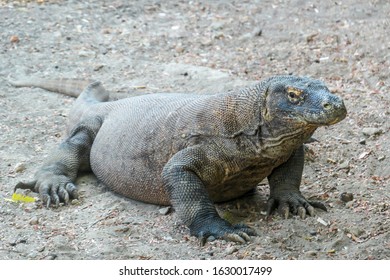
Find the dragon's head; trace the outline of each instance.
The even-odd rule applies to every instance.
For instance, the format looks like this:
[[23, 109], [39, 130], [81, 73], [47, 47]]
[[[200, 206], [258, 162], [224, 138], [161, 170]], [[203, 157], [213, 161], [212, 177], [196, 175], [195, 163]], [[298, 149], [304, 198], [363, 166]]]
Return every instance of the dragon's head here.
[[278, 124], [291, 124], [292, 127], [297, 126], [305, 126], [316, 127], [334, 124], [342, 120], [346, 117], [347, 111], [343, 101], [341, 98], [331, 93], [324, 83], [318, 80], [305, 77], [289, 76], [277, 76], [268, 80], [265, 86], [267, 87], [265, 98], [265, 110], [262, 111], [262, 118], [267, 122]]

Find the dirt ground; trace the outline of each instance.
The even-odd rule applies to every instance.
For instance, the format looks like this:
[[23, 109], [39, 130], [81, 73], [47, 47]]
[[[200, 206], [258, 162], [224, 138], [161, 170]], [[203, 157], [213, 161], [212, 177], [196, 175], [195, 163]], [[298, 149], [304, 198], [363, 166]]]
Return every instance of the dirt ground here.
[[[304, 1], [300, 0], [280, 1], [274, 0], [252, 1], [96, 1], [0, 1], [0, 259], [390, 259], [390, 140], [390, 19], [390, 2], [385, 0]], [[320, 141], [309, 145], [301, 190], [306, 197], [320, 199], [328, 206], [328, 212], [317, 211], [317, 216], [303, 220], [293, 217], [285, 220], [275, 214], [270, 221], [265, 219], [265, 205], [269, 192], [268, 185], [260, 185], [258, 194], [217, 206], [222, 216], [233, 222], [245, 222], [259, 233], [249, 243], [241, 245], [221, 240], [212, 241], [201, 247], [186, 227], [182, 226], [175, 212], [124, 198], [114, 194], [98, 183], [92, 174], [84, 176], [77, 181], [82, 197], [71, 205], [47, 210], [38, 203], [20, 204], [7, 201], [12, 195], [14, 185], [20, 181], [28, 181], [51, 150], [59, 144], [64, 134], [68, 111], [74, 99], [39, 89], [13, 88], [6, 82], [8, 77], [29, 76], [47, 78], [90, 78], [102, 81], [107, 89], [122, 96], [155, 92], [211, 92], [244, 85], [277, 74], [307, 75], [325, 81], [334, 92], [344, 98], [349, 116], [342, 122], [333, 126], [318, 129], [314, 136]]]

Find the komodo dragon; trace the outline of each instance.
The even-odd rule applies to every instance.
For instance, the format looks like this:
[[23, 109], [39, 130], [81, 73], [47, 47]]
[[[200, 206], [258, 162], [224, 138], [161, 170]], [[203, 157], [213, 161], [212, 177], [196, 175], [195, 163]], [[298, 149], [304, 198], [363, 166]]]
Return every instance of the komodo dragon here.
[[299, 190], [304, 162], [303, 143], [309, 139], [318, 127], [335, 124], [346, 117], [346, 109], [341, 98], [332, 94], [322, 82], [310, 78], [291, 76], [275, 76], [249, 87], [213, 95], [177, 94], [153, 94], [127, 98], [115, 101], [108, 101], [109, 95], [100, 82], [85, 83], [80, 81], [54, 80], [50, 81], [28, 80], [10, 82], [15, 86], [33, 86], [78, 97], [70, 114], [69, 130], [66, 138], [36, 173], [34, 181], [27, 183], [18, 183], [14, 189], [29, 189], [39, 193], [45, 205], [58, 205], [62, 201], [68, 204], [69, 198], [77, 198], [77, 189], [74, 183], [79, 171], [92, 170], [98, 179], [114, 191], [132, 199], [160, 205], [173, 205], [179, 217], [189, 228], [191, 234], [197, 236], [203, 244], [209, 236], [245, 243], [255, 231], [245, 225], [233, 225], [219, 216], [213, 203], [226, 201], [242, 196], [255, 188], [262, 179], [268, 178], [270, 189], [267, 211], [268, 216], [276, 208], [288, 218], [289, 212], [303, 217], [314, 214], [314, 207], [326, 210], [324, 203], [306, 200]]

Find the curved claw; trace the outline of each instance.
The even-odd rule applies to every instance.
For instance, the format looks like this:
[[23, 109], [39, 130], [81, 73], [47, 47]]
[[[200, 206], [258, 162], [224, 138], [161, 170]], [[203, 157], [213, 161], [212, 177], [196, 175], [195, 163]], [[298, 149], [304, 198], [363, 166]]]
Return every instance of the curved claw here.
[[247, 242], [248, 240], [249, 242], [249, 239], [247, 240], [239, 234], [233, 233], [229, 233], [222, 237], [226, 240], [235, 242], [243, 244]]
[[275, 209], [276, 209], [277, 205], [277, 204], [274, 198], [269, 198], [268, 202], [267, 203], [267, 208], [266, 215], [268, 218]]
[[74, 184], [70, 182], [65, 185], [65, 190], [70, 194], [71, 198], [76, 199], [78, 199], [78, 193], [76, 185], [74, 185]]
[[69, 202], [69, 195], [65, 188], [62, 186], [60, 186], [58, 190], [58, 195], [61, 200], [64, 201], [65, 204], [68, 204]]
[[51, 199], [49, 195], [45, 194], [43, 195], [41, 195], [42, 203], [46, 208], [49, 208], [50, 207]]
[[60, 200], [60, 199], [57, 193], [59, 188], [59, 186], [57, 185], [51, 185], [50, 187], [49, 185], [49, 190], [51, 198], [55, 207], [57, 208], [59, 206]]
[[199, 241], [201, 246], [204, 246], [207, 242], [208, 237], [220, 238], [224, 239], [224, 240], [236, 242], [241, 244], [245, 244], [245, 243], [250, 241], [250, 236], [252, 236], [256, 235], [255, 231], [247, 226], [244, 230], [244, 228], [241, 229], [243, 230], [237, 229], [234, 228], [223, 234], [212, 234], [211, 232], [207, 233], [202, 233], [199, 237], [198, 235]]
[[289, 218], [290, 208], [289, 204], [286, 202], [281, 202], [279, 207], [278, 209], [282, 216], [286, 219], [288, 219]]
[[46, 177], [42, 180], [37, 180], [30, 182], [26, 183], [20, 182], [14, 187], [14, 193], [18, 189], [24, 189], [39, 193], [43, 205], [48, 208], [53, 204], [55, 208], [59, 206], [61, 201], [68, 205], [70, 198], [78, 198], [77, 187], [65, 176], [61, 176]]
[[310, 205], [311, 205], [316, 208], [318, 208], [322, 210], [327, 212], [327, 207], [324, 205], [325, 204], [319, 201], [309, 201]]
[[199, 239], [201, 247], [205, 245], [209, 237], [220, 238], [230, 241], [237, 242], [242, 244], [250, 241], [250, 236], [256, 235], [255, 231], [247, 226], [242, 224], [235, 225], [233, 226], [226, 221], [219, 217], [214, 217], [201, 222], [195, 223], [190, 226], [191, 234], [197, 236]]
[[297, 214], [301, 219], [305, 219], [306, 217], [306, 211], [304, 207], [300, 206], [300, 208], [299, 206], [297, 210]]
[[315, 216], [315, 208], [318, 208], [327, 211], [326, 206], [322, 202], [306, 200], [299, 192], [291, 192], [280, 195], [276, 198], [272, 197], [268, 200], [267, 207], [267, 216], [270, 216], [273, 210], [277, 208], [279, 213], [286, 219], [289, 217], [290, 213], [297, 215], [301, 218], [305, 220], [307, 214], [311, 216]]
[[255, 230], [251, 228], [244, 224], [237, 224], [232, 227], [236, 230], [237, 230], [241, 231], [244, 235], [249, 237], [248, 240], [251, 238], [248, 236], [256, 236], [256, 234]]

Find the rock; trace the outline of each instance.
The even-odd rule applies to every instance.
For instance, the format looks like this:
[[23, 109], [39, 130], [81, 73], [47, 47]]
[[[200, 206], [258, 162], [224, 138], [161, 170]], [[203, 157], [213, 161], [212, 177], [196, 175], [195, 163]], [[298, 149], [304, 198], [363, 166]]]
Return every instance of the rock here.
[[213, 41], [207, 38], [205, 38], [201, 40], [201, 45], [204, 46], [211, 46], [213, 43]]
[[79, 205], [80, 203], [81, 202], [77, 199], [72, 199], [70, 203], [72, 205]]
[[25, 163], [17, 163], [15, 166], [14, 170], [16, 173], [20, 173], [24, 171], [25, 169], [26, 171], [26, 168]]
[[318, 33], [313, 33], [311, 34], [306, 36], [306, 41], [307, 43], [311, 43], [315, 41], [315, 39], [318, 35]]
[[344, 192], [340, 194], [340, 200], [344, 202], [349, 202], [353, 200], [354, 198], [354, 197], [352, 193]]
[[364, 159], [368, 157], [371, 153], [371, 151], [366, 151], [362, 153], [358, 156], [358, 159]]
[[57, 257], [57, 255], [53, 253], [52, 253], [48, 255], [43, 259], [48, 260], [55, 260]]
[[334, 241], [329, 244], [328, 245], [327, 253], [336, 253], [336, 251], [342, 251], [349, 247], [351, 245], [351, 241], [344, 233], [340, 233], [340, 235], [339, 236], [334, 238], [333, 240]]
[[102, 69], [105, 65], [103, 64], [98, 64], [94, 66], [93, 71], [98, 71]]
[[309, 256], [317, 256], [317, 252], [315, 251], [308, 251], [305, 253]]
[[366, 143], [366, 139], [363, 138], [359, 140], [359, 144], [365, 145]]
[[329, 225], [329, 223], [325, 221], [320, 217], [318, 217], [317, 220], [317, 222], [321, 223], [322, 225], [327, 226]]
[[174, 240], [172, 236], [168, 235], [166, 236], [165, 236], [162, 238], [166, 241], [170, 241]]
[[20, 239], [12, 241], [11, 240], [8, 244], [11, 246], [15, 246], [22, 243], [27, 243], [27, 239], [23, 238]]
[[262, 28], [256, 28], [253, 32], [254, 36], [260, 37], [261, 35], [262, 37], [263, 32]]
[[344, 170], [342, 169], [348, 170], [350, 169], [350, 165], [349, 167], [350, 162], [349, 161], [346, 161], [342, 162], [339, 166], [338, 170]]
[[217, 239], [213, 236], [209, 236], [207, 239], [206, 243], [209, 242], [215, 241]]
[[29, 220], [29, 224], [31, 225], [35, 225], [39, 224], [39, 218], [35, 216], [33, 217]]
[[221, 21], [215, 21], [217, 22], [212, 22], [210, 26], [211, 29], [216, 31], [217, 30], [222, 30], [224, 28], [225, 24], [225, 22]]
[[15, 35], [12, 35], [10, 38], [10, 42], [13, 43], [19, 43], [20, 41], [19, 37]]
[[353, 234], [355, 237], [359, 237], [365, 233], [365, 230], [357, 227], [353, 227], [349, 229], [349, 233]]
[[382, 161], [387, 157], [384, 155], [382, 155], [378, 157], [378, 161]]
[[379, 128], [367, 127], [369, 128], [364, 128], [362, 129], [362, 133], [367, 136], [375, 136], [379, 135], [383, 133], [383, 130]]
[[123, 223], [121, 224], [130, 224], [135, 225], [139, 225], [141, 224], [133, 220], [135, 219], [132, 218], [127, 218], [121, 222]]
[[167, 207], [166, 207], [159, 209], [159, 213], [162, 215], [166, 215], [170, 213], [171, 209], [171, 207], [169, 206]]
[[352, 202], [354, 201], [350, 201], [345, 204], [346, 208], [352, 208], [354, 203]]
[[125, 233], [129, 231], [130, 229], [130, 227], [126, 226], [118, 226], [114, 231], [118, 233]]
[[234, 246], [230, 246], [232, 247], [228, 247], [225, 251], [226, 254], [228, 255], [233, 254], [233, 253], [238, 251], [238, 248]]
[[37, 257], [37, 253], [36, 252], [32, 252], [27, 255], [27, 259], [31, 259], [29, 260], [33, 259], [36, 259]]
[[69, 245], [69, 239], [62, 235], [55, 235], [51, 240], [52, 243], [54, 247], [61, 249], [61, 250], [68, 249]]
[[81, 57], [93, 57], [95, 56], [95, 52], [94, 51], [86, 50], [80, 50], [78, 54]]
[[185, 50], [186, 49], [182, 46], [176, 46], [175, 48], [176, 52], [181, 53], [183, 53]]
[[45, 246], [41, 246], [43, 247], [40, 247], [36, 250], [39, 252], [43, 252], [45, 250]]

